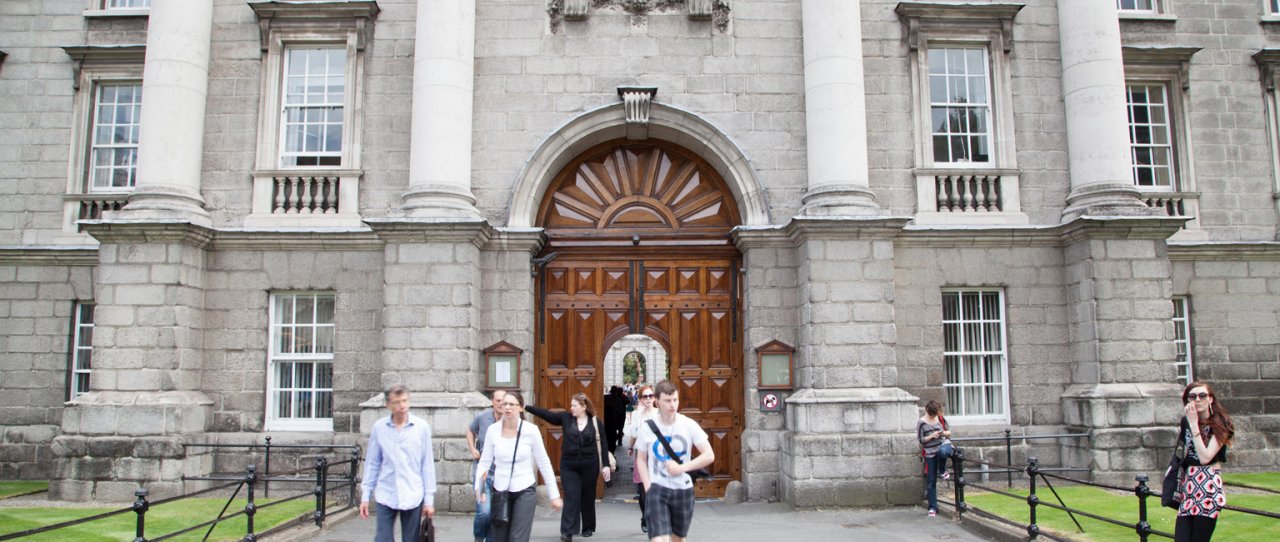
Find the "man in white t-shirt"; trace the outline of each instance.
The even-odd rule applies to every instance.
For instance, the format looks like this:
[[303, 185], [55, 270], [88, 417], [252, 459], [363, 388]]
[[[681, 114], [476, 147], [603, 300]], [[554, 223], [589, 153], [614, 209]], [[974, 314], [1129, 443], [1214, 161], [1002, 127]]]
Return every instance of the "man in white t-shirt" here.
[[[692, 520], [694, 502], [692, 477], [687, 473], [710, 466], [715, 458], [707, 434], [694, 420], [678, 413], [679, 401], [678, 389], [671, 381], [665, 380], [655, 386], [659, 416], [652, 419], [671, 449], [670, 454], [648, 423], [639, 429], [636, 447], [636, 463], [642, 483], [646, 491], [646, 517], [651, 542], [681, 542], [686, 539]], [[696, 447], [699, 456], [690, 460], [690, 451]]]

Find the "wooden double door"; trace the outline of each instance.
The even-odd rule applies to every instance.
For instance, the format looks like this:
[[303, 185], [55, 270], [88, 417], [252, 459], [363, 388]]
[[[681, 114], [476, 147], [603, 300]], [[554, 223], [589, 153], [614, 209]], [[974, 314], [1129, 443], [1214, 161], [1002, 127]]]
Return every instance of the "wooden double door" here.
[[[609, 254], [561, 255], [541, 269], [538, 276], [538, 307], [535, 392], [539, 407], [567, 409], [572, 395], [581, 392], [589, 396], [601, 414], [607, 385], [622, 383], [604, 382], [604, 355], [615, 341], [630, 334], [643, 334], [659, 342], [667, 353], [668, 378], [678, 386], [681, 413], [697, 421], [708, 434], [716, 457], [711, 478], [699, 481], [694, 491], [701, 497], [721, 497], [729, 481], [740, 479], [743, 414], [743, 385], [739, 258], [723, 253], [674, 258], [657, 252], [646, 255]], [[559, 464], [561, 429], [541, 423], [553, 464]], [[623, 472], [624, 482], [630, 482], [630, 472]]]

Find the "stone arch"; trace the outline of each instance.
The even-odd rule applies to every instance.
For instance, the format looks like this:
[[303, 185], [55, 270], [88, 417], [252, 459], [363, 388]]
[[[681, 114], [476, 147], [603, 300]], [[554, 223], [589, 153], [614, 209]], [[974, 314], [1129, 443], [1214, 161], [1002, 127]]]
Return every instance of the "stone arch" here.
[[667, 352], [662, 343], [644, 334], [630, 334], [620, 338], [608, 347], [605, 354], [603, 372], [607, 391], [608, 385], [621, 383], [623, 379], [623, 360], [626, 355], [633, 352], [638, 352], [644, 358], [646, 363], [645, 381], [650, 385], [668, 377], [668, 360]]
[[[676, 144], [698, 155], [714, 168], [727, 185], [737, 204], [743, 226], [763, 226], [771, 224], [765, 194], [754, 168], [738, 145], [721, 130], [699, 115], [666, 104], [652, 103], [647, 137]], [[507, 227], [535, 228], [539, 205], [555, 176], [572, 160], [591, 147], [606, 141], [626, 137], [625, 113], [620, 102], [588, 111], [570, 120], [547, 137], [532, 154], [517, 178], [508, 207]]]

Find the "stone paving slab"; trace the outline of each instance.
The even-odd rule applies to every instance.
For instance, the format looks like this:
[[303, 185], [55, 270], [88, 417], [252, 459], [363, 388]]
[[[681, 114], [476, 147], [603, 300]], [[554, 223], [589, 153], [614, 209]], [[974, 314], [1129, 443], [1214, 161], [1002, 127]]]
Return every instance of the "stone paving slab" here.
[[[943, 517], [927, 518], [923, 509], [916, 507], [899, 507], [872, 509], [794, 510], [785, 503], [759, 503], [727, 504], [719, 502], [700, 502], [696, 505], [694, 521], [689, 540], [696, 542], [808, 542], [850, 540], [869, 540], [877, 542], [915, 542], [937, 540], [972, 542], [988, 539], [972, 533]], [[596, 507], [599, 529], [591, 539], [574, 538], [578, 541], [645, 541], [648, 537], [639, 530], [639, 510], [634, 504], [601, 503]], [[321, 542], [365, 542], [373, 539], [374, 519], [362, 520], [356, 514], [333, 522], [321, 532], [296, 533], [291, 539]], [[437, 518], [437, 537], [442, 542], [466, 542], [471, 540], [471, 515], [440, 514]], [[532, 541], [558, 542], [559, 512], [539, 506], [534, 524]]]

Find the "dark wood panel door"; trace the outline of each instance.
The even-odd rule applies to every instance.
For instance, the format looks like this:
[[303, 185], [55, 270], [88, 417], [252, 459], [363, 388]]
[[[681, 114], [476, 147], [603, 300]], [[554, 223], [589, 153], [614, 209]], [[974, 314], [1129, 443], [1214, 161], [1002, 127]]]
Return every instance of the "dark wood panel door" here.
[[[680, 388], [682, 413], [694, 419], [707, 431], [717, 458], [712, 468], [713, 478], [699, 482], [695, 492], [700, 496], [722, 496], [729, 481], [740, 478], [743, 398], [737, 260], [732, 258], [685, 259], [632, 259], [620, 256], [565, 257], [549, 263], [539, 276], [539, 342], [536, 355], [538, 376], [535, 389], [539, 407], [567, 409], [572, 395], [582, 391], [600, 408], [605, 389], [602, 375], [605, 352], [618, 338], [638, 332], [657, 340], [668, 353], [668, 377]], [[543, 423], [549, 454], [558, 465], [561, 429]]]

